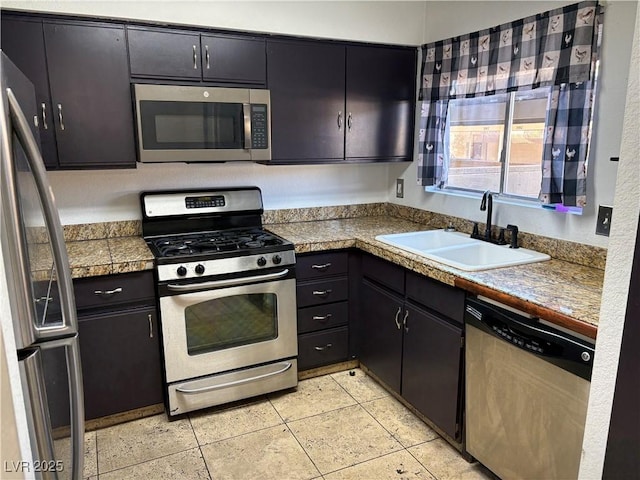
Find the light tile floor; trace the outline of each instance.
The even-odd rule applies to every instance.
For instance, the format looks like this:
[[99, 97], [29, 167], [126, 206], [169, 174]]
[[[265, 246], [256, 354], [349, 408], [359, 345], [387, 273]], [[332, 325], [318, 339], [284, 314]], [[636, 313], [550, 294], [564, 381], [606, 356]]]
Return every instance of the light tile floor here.
[[86, 435], [85, 476], [91, 480], [155, 480], [168, 479], [191, 480], [258, 479], [262, 480], [319, 479], [329, 480], [492, 479], [491, 475], [479, 465], [467, 463], [452, 447], [358, 368], [353, 376], [347, 371], [301, 381], [296, 390], [272, 394], [226, 408], [220, 407], [194, 413], [175, 421], [170, 421], [162, 414], [91, 432]]

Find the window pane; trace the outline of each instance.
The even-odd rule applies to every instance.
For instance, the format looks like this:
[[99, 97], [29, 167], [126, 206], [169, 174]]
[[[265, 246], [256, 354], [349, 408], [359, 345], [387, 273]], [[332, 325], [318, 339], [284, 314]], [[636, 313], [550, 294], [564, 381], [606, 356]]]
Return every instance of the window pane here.
[[447, 181], [446, 185], [450, 187], [470, 189], [483, 191], [489, 189], [496, 192], [500, 190], [501, 166], [500, 158], [503, 141], [505, 116], [507, 103], [507, 94], [488, 97], [461, 99], [456, 99], [449, 102], [448, 120], [449, 160]]
[[187, 347], [189, 355], [196, 355], [227, 348], [270, 340], [277, 337], [277, 299], [275, 294], [270, 293], [262, 294], [242, 294], [214, 299], [190, 306], [185, 309], [185, 319], [187, 339]]
[[529, 91], [515, 93], [512, 126], [509, 144], [509, 152], [505, 175], [504, 193], [521, 196], [537, 198], [540, 190], [542, 175], [541, 163], [542, 157], [545, 126], [545, 120], [549, 91], [548, 87]]

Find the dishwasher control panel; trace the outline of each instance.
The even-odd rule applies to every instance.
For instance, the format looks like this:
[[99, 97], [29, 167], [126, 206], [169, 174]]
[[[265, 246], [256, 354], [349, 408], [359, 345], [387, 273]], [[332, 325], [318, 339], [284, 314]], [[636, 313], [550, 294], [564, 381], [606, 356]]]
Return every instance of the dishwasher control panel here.
[[521, 349], [529, 352], [545, 360], [578, 374], [584, 378], [590, 380], [595, 348], [593, 344], [568, 334], [543, 323], [537, 318], [520, 315], [512, 310], [474, 298], [467, 298], [465, 309], [465, 325], [472, 325]]

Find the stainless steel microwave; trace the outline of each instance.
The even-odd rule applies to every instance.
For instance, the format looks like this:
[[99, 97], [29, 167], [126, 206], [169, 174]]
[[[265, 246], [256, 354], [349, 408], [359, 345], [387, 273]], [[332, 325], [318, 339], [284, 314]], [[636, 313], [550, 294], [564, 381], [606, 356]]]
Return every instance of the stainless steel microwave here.
[[265, 161], [271, 159], [270, 110], [270, 92], [264, 89], [230, 88], [170, 85], [134, 84], [134, 92], [137, 124], [138, 158], [140, 162], [210, 162], [233, 161]]

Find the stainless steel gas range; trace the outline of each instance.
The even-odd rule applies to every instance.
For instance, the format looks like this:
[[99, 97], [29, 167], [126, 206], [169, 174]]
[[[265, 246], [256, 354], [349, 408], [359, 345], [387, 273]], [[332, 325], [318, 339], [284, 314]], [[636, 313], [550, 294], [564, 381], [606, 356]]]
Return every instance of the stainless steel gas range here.
[[290, 242], [263, 229], [261, 219], [263, 208], [261, 192], [256, 186], [241, 188], [146, 192], [141, 194], [143, 217], [143, 236], [155, 255], [168, 414], [172, 416], [202, 408], [292, 387], [297, 385], [297, 338], [294, 246]]

